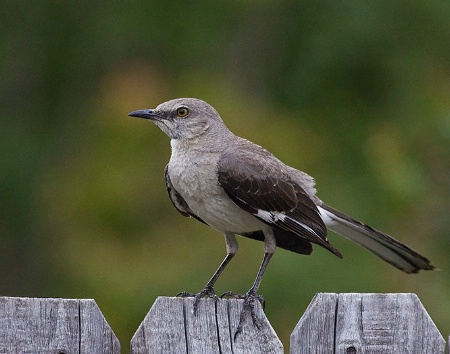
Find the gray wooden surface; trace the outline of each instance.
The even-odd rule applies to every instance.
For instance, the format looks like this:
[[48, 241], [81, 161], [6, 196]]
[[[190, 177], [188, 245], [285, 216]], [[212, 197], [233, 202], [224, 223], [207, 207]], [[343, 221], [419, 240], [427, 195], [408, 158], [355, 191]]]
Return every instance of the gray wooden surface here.
[[[314, 298], [292, 333], [290, 353], [308, 354], [312, 353], [373, 354], [393, 353], [397, 354], [424, 353], [443, 354], [445, 350], [445, 341], [415, 294], [333, 294], [319, 293]], [[226, 299], [215, 302], [211, 299], [202, 299], [199, 304], [198, 313], [193, 315], [193, 298], [180, 298], [158, 297], [131, 341], [131, 354], [156, 353], [283, 353], [283, 347], [258, 303], [257, 315], [263, 322], [259, 329], [255, 327], [250, 316], [246, 318], [243, 331], [234, 341], [233, 337], [239, 321], [243, 300]], [[120, 354], [120, 347], [117, 339], [93, 300], [52, 299], [0, 297], [0, 354], [21, 353], [71, 354], [82, 353]]]
[[424, 353], [445, 354], [445, 341], [415, 294], [336, 294], [319, 293], [314, 298], [292, 333], [290, 350], [291, 354], [333, 353], [382, 354], [392, 353], [399, 354]]
[[251, 317], [247, 316], [243, 331], [234, 342], [233, 337], [239, 322], [239, 316], [241, 312], [243, 300], [229, 299], [221, 299], [217, 303], [212, 299], [201, 299], [196, 317], [193, 313], [193, 298], [158, 297], [132, 339], [131, 344], [131, 354], [158, 353], [244, 353], [248, 354], [267, 353], [283, 353], [283, 347], [264, 314], [262, 308], [258, 306], [257, 316], [263, 320], [262, 326], [258, 330], [253, 324]]
[[120, 354], [120, 347], [117, 339], [98, 308], [94, 300], [80, 300], [47, 298], [43, 299], [38, 298], [0, 297], [0, 353], [24, 353], [84, 354], [106, 353], [111, 354]]

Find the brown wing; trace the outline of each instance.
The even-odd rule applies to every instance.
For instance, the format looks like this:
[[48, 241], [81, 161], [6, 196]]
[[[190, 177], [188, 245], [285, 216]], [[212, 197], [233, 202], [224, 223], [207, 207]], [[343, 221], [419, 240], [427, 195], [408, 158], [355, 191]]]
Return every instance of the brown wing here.
[[326, 235], [326, 227], [315, 204], [301, 186], [291, 178], [282, 163], [263, 149], [260, 156], [257, 149], [253, 151], [241, 151], [231, 154], [225, 150], [218, 163], [218, 179], [221, 186], [236, 205], [249, 212], [262, 221], [276, 229], [287, 231], [310, 242], [318, 244], [324, 247], [340, 257], [340, 253], [328, 242]]

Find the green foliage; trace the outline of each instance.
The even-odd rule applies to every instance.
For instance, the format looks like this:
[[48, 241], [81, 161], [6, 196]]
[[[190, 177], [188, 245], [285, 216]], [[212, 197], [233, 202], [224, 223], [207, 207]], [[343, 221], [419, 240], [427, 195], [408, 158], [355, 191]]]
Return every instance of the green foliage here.
[[[0, 149], [0, 294], [5, 295], [80, 297], [95, 298], [123, 344], [127, 342], [157, 296], [201, 289], [226, 253], [221, 235], [197, 222], [180, 217], [167, 198], [162, 172], [171, 152], [167, 137], [148, 122], [127, 117], [128, 111], [155, 106], [163, 101], [180, 96], [199, 97], [213, 104], [233, 131], [268, 148], [284, 161], [317, 177], [319, 196], [336, 207], [396, 236], [433, 260], [442, 271], [410, 276], [404, 275], [359, 248], [334, 235], [329, 236], [344, 255], [344, 260], [336, 259], [327, 252], [317, 248], [312, 257], [303, 257], [280, 250], [274, 257], [260, 289], [267, 301], [267, 315], [284, 342], [315, 292], [416, 292], [443, 333], [448, 329], [450, 281], [449, 233], [450, 187], [450, 4], [446, 1], [424, 2], [415, 1], [367, 2], [304, 1], [132, 2], [43, 1], [30, 2], [4, 1], [0, 4]], [[250, 287], [262, 256], [262, 244], [242, 238], [240, 251], [216, 286], [218, 291], [244, 292]]]

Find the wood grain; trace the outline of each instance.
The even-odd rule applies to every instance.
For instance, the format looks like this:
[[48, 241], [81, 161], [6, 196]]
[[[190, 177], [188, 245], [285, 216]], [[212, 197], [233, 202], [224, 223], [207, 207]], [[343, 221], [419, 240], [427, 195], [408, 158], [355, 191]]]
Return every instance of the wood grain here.
[[398, 354], [425, 353], [444, 354], [445, 348], [445, 341], [415, 294], [331, 294], [319, 293], [312, 301], [307, 310], [298, 323], [291, 337], [291, 354], [321, 353], [364, 354], [383, 354], [394, 353]]
[[131, 354], [158, 353], [232, 353], [236, 354], [243, 353], [254, 353], [279, 354], [283, 353], [282, 345], [264, 314], [261, 306], [257, 305], [257, 315], [262, 321], [259, 329], [255, 327], [250, 316], [246, 320], [242, 333], [237, 336], [236, 340], [233, 339], [239, 320], [243, 300], [231, 299], [220, 299], [216, 302], [212, 299], [201, 299], [195, 316], [193, 312], [193, 298], [158, 297], [154, 304], [133, 337], [131, 344]]
[[94, 300], [84, 300], [43, 298], [0, 297], [0, 353], [44, 353], [67, 354], [71, 353], [88, 354], [96, 353], [103, 354], [120, 354], [120, 347], [117, 339], [98, 308]]

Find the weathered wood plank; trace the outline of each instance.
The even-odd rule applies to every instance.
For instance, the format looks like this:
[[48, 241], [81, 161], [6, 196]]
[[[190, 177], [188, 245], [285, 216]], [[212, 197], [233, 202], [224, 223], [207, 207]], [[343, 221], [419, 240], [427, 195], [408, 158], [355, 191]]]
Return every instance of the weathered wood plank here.
[[234, 342], [233, 337], [239, 322], [239, 318], [242, 308], [243, 300], [231, 299], [221, 299], [216, 302], [211, 299], [201, 299], [197, 311], [197, 315], [193, 315], [193, 298], [158, 297], [147, 315], [133, 337], [131, 344], [131, 354], [162, 353], [235, 353], [261, 353], [274, 354], [283, 353], [283, 347], [264, 314], [262, 309], [258, 305], [257, 314], [262, 320], [262, 326], [258, 329], [253, 325], [252, 319], [248, 316], [242, 332]]
[[354, 347], [357, 353], [424, 353], [445, 353], [445, 341], [439, 332], [418, 298], [415, 294], [339, 294], [336, 323], [336, 346], [337, 352], [344, 352], [350, 347]]
[[227, 306], [227, 313], [229, 320], [229, 333], [231, 337], [229, 342], [231, 347], [232, 353], [256, 353], [273, 354], [284, 353], [283, 346], [265, 315], [261, 306], [258, 302], [256, 314], [258, 318], [262, 319], [259, 330], [254, 324], [251, 316], [248, 314], [245, 321], [242, 333], [240, 333], [234, 342], [233, 337], [238, 326], [243, 305], [243, 300], [229, 299], [221, 304]]
[[79, 299], [80, 317], [80, 353], [119, 354], [120, 352], [120, 344], [114, 333], [102, 314], [95, 301], [90, 299]]
[[77, 300], [69, 299], [0, 297], [0, 353], [53, 353], [57, 354], [70, 353], [85, 354], [89, 353], [116, 354], [120, 353], [119, 342], [103, 317], [94, 300]]
[[[443, 354], [445, 350], [445, 341], [415, 294], [317, 294], [296, 327], [291, 337], [291, 354], [298, 353], [355, 353], [362, 354], [366, 353], [377, 354], [394, 353], [398, 354], [421, 353], [428, 353]], [[315, 332], [315, 327], [319, 330], [326, 330], [327, 336]], [[334, 336], [330, 338], [330, 328], [334, 328]], [[333, 308], [336, 315], [331, 314]], [[331, 323], [323, 323], [327, 320]]]
[[310, 353], [325, 354], [334, 353], [334, 339], [335, 329], [336, 307], [338, 294], [331, 294], [317, 293], [292, 332], [290, 342], [290, 353]]
[[187, 353], [187, 348], [186, 335], [184, 329], [184, 314], [183, 299], [179, 298], [172, 298], [158, 297], [131, 340], [131, 354], [158, 353]]

